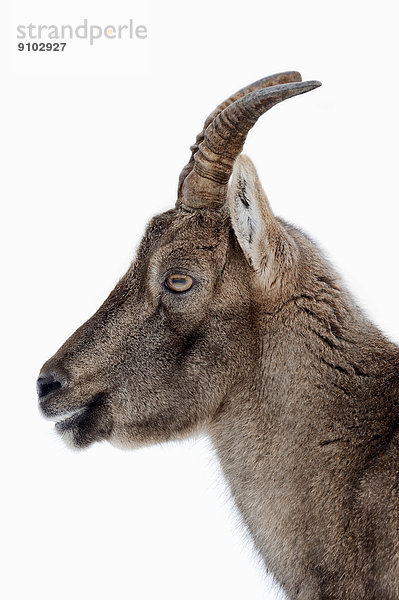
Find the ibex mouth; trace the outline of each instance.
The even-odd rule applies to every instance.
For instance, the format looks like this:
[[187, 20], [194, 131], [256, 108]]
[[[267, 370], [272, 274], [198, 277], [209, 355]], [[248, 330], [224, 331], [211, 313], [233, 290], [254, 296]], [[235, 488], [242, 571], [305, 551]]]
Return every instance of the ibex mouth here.
[[83, 415], [87, 411], [87, 407], [83, 407], [74, 410], [68, 411], [52, 417], [50, 418], [55, 422], [57, 430], [63, 430], [67, 427], [73, 425], [79, 417]]
[[110, 412], [106, 393], [98, 393], [82, 407], [67, 412], [63, 412], [51, 417], [56, 422], [55, 425], [56, 430], [68, 445], [75, 448], [85, 448], [94, 442], [103, 440], [108, 438], [112, 430], [112, 418]]
[[[39, 405], [42, 415], [49, 420], [55, 422], [55, 430], [71, 448], [84, 448], [96, 441], [100, 441], [109, 437], [112, 429], [112, 418], [108, 394], [104, 391], [98, 392], [83, 401], [77, 398], [78, 390], [74, 390], [64, 386], [60, 389], [49, 389], [44, 387], [48, 379], [42, 377], [39, 383]], [[68, 406], [71, 402], [80, 404], [74, 407]]]
[[86, 402], [84, 406], [49, 416], [51, 420], [55, 421], [55, 425], [56, 429], [59, 433], [63, 433], [69, 429], [83, 425], [86, 419], [92, 420], [104, 404], [105, 396], [103, 393], [99, 393], [93, 397], [93, 398]]

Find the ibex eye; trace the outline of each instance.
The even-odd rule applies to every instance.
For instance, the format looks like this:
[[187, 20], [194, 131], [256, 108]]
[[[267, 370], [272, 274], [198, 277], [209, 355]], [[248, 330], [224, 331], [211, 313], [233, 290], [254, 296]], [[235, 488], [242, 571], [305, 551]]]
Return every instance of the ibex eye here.
[[193, 281], [191, 277], [187, 275], [175, 274], [171, 274], [173, 275], [168, 276], [166, 280], [166, 284], [169, 289], [175, 292], [185, 292], [189, 290], [193, 285]]

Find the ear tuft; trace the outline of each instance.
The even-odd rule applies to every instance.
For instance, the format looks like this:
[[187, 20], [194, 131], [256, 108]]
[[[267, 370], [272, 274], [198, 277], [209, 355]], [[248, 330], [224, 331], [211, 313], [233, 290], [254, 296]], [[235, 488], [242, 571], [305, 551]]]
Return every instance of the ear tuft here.
[[238, 182], [239, 183], [238, 190], [238, 196], [245, 208], [249, 208], [250, 204], [249, 205], [249, 200], [247, 194], [246, 186], [246, 182], [244, 179], [240, 178]]

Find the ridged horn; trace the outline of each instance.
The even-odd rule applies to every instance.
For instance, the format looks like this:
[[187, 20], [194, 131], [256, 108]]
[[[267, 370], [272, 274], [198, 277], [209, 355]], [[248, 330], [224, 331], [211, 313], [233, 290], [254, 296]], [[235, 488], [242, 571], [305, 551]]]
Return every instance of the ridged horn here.
[[194, 165], [194, 156], [204, 138], [205, 131], [211, 122], [228, 106], [240, 98], [248, 94], [257, 90], [262, 89], [276, 85], [292, 82], [300, 82], [302, 78], [300, 73], [296, 71], [289, 71], [271, 75], [258, 80], [239, 90], [224, 101], [208, 116], [204, 123], [202, 131], [197, 135], [195, 143], [190, 147], [191, 155], [189, 162], [185, 166], [180, 174], [178, 188], [178, 196], [179, 198], [183, 183], [187, 175], [192, 169]]
[[228, 182], [233, 169], [234, 161], [241, 152], [248, 133], [262, 114], [280, 102], [294, 96], [313, 90], [322, 84], [317, 81], [288, 83], [273, 86], [251, 92], [235, 101], [222, 110], [206, 128], [203, 140], [193, 158], [193, 167], [183, 181], [176, 206], [192, 209], [204, 208], [217, 209], [221, 208], [225, 202]]

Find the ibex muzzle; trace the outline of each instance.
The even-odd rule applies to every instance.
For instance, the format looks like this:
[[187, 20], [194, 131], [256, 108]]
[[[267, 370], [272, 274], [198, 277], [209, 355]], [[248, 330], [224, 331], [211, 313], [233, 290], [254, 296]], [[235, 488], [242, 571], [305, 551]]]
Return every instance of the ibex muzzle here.
[[126, 448], [184, 437], [202, 429], [213, 442], [236, 503], [264, 561], [291, 599], [399, 599], [399, 351], [361, 312], [320, 250], [304, 233], [274, 216], [250, 159], [240, 155], [248, 132], [264, 112], [283, 100], [319, 87], [319, 82], [302, 82], [299, 73], [289, 72], [262, 79], [231, 96], [209, 116], [192, 149], [192, 156], [180, 176], [176, 208], [152, 219], [139, 248], [136, 259], [96, 314], [73, 334], [43, 368], [37, 384], [42, 414], [57, 421], [56, 429], [72, 447], [81, 448], [103, 439]]

